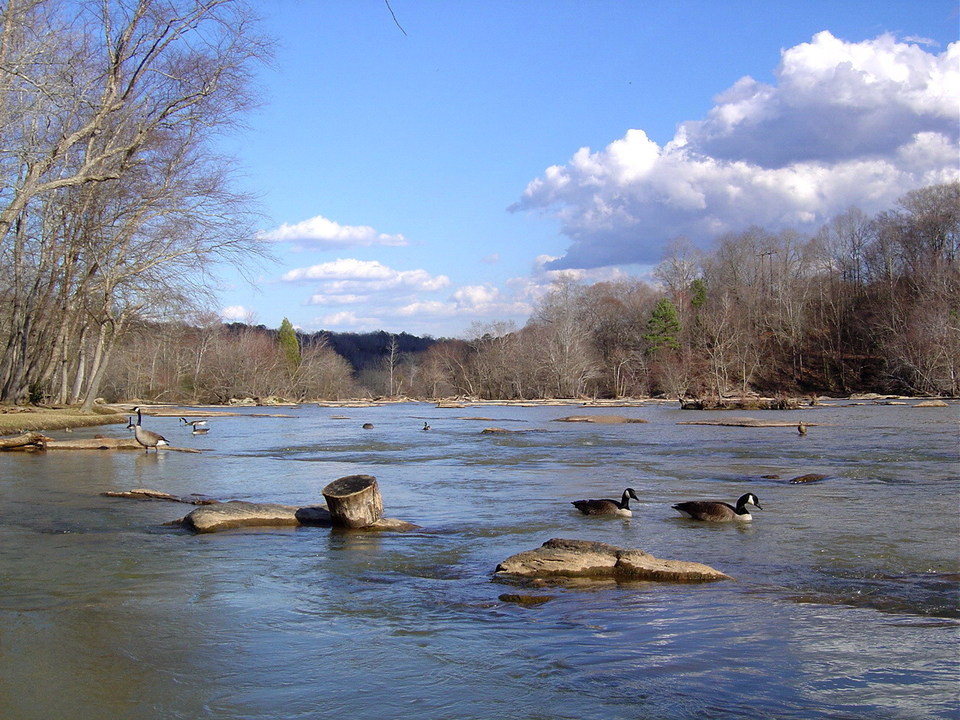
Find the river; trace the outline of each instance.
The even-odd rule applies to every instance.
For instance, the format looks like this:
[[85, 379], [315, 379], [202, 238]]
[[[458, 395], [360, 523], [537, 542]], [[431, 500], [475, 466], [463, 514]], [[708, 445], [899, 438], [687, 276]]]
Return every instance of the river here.
[[[758, 419], [804, 420], [812, 426], [804, 437], [791, 427], [755, 428], [681, 424], [752, 414], [681, 411], [670, 405], [607, 408], [490, 406], [455, 409], [413, 403], [364, 408], [299, 407], [279, 410], [295, 417], [251, 417], [259, 407], [209, 421], [210, 434], [195, 436], [175, 418], [144, 417], [144, 426], [162, 433], [176, 446], [204, 449], [198, 454], [171, 452], [56, 451], [0, 454], [0, 717], [12, 720], [224, 718], [479, 719], [960, 718], [960, 468], [957, 403], [938, 409], [831, 401], [802, 411], [752, 413]], [[193, 535], [164, 524], [189, 512], [190, 505], [102, 497], [101, 492], [146, 487], [176, 494], [303, 505], [322, 503], [321, 488], [338, 477], [358, 473], [377, 476], [387, 514], [422, 526], [408, 533], [338, 533], [318, 528], [276, 528]], [[598, 540], [668, 558], [704, 562], [734, 577], [732, 581], [693, 585], [644, 583], [517, 589], [492, 580], [499, 561], [555, 537]], [[680, 518], [670, 504], [691, 499], [733, 500], [751, 490], [763, 504], [750, 526], [710, 525]], [[580, 498], [618, 497], [627, 485], [637, 491], [633, 519], [585, 518], [569, 504]], [[618, 414], [647, 421], [620, 425], [554, 422], [571, 414]], [[550, 601], [532, 608], [499, 600], [506, 591], [550, 595]], [[51, 435], [58, 438], [127, 433], [120, 425]], [[788, 479], [807, 473], [828, 475], [821, 483], [791, 484]], [[481, 434], [491, 426], [525, 432]]]

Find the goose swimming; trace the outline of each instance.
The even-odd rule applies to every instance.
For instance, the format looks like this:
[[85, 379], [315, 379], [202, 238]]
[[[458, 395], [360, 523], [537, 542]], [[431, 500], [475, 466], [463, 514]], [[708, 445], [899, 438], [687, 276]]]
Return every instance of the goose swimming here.
[[128, 428], [132, 427], [134, 430], [135, 438], [139, 444], [143, 445], [147, 453], [152, 446], [158, 452], [157, 448], [160, 446], [168, 446], [169, 442], [164, 437], [158, 433], [142, 428], [141, 424], [142, 420], [141, 411], [138, 406], [133, 409], [137, 414], [137, 423], [134, 425], [131, 418], [128, 424]]
[[583, 513], [587, 515], [616, 515], [626, 517], [632, 516], [632, 512], [629, 506], [629, 501], [631, 498], [640, 501], [633, 488], [626, 488], [620, 501], [609, 499], [592, 499], [573, 501], [572, 504]]
[[748, 504], [762, 510], [758, 498], [752, 493], [746, 493], [738, 499], [735, 507], [729, 503], [718, 501], [691, 501], [679, 503], [671, 506], [685, 517], [692, 519], [711, 522], [728, 522], [732, 521], [745, 522], [752, 522], [752, 516], [746, 508]]

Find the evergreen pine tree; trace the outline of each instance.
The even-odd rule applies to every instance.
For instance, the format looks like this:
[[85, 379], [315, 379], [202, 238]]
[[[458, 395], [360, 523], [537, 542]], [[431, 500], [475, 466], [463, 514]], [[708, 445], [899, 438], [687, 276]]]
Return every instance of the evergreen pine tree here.
[[278, 343], [285, 359], [291, 371], [295, 371], [301, 365], [301, 355], [300, 348], [296, 332], [290, 321], [285, 317], [280, 325], [278, 336]]
[[655, 307], [647, 323], [648, 333], [642, 337], [650, 344], [649, 351], [654, 352], [664, 348], [676, 350], [680, 348], [679, 337], [681, 327], [678, 313], [674, 304], [669, 299], [661, 298]]

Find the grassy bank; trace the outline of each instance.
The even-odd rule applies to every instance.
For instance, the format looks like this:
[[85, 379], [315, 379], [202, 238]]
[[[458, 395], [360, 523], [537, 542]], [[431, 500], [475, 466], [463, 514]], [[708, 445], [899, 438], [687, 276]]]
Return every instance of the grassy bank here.
[[111, 408], [95, 407], [92, 413], [84, 413], [75, 407], [60, 408], [0, 406], [0, 435], [17, 434], [28, 431], [55, 431], [83, 427], [87, 427], [127, 422], [127, 416]]

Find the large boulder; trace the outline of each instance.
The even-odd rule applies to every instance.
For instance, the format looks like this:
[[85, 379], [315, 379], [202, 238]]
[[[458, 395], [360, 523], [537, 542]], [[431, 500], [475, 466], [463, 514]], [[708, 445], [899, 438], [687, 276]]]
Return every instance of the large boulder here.
[[605, 543], [572, 539], [551, 539], [538, 548], [513, 555], [497, 566], [495, 575], [501, 578], [551, 579], [558, 578], [590, 578], [632, 581], [700, 582], [731, 579], [729, 576], [704, 564], [694, 562], [659, 559], [639, 549], [623, 549]]

